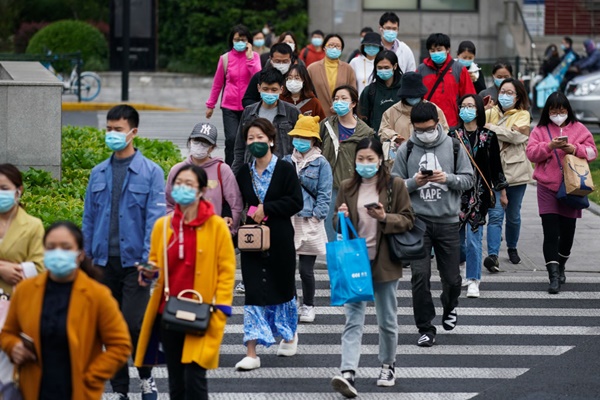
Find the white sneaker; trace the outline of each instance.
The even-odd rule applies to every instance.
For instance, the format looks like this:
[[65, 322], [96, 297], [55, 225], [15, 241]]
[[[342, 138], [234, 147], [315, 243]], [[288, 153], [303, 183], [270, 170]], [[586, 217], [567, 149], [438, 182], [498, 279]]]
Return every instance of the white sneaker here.
[[316, 314], [315, 307], [313, 306], [302, 305], [300, 308], [299, 312], [300, 316], [299, 318], [300, 322], [310, 323], [314, 321]]
[[281, 341], [277, 351], [277, 356], [283, 356], [287, 357], [294, 356], [297, 352], [298, 339], [298, 335], [296, 332], [293, 342], [289, 343], [287, 343], [283, 340]]
[[476, 280], [470, 280], [469, 285], [468, 283], [467, 296], [469, 298], [478, 298], [480, 297], [479, 284], [480, 281]]
[[246, 356], [239, 362], [234, 366], [238, 370], [245, 370], [247, 371], [259, 368], [261, 367], [260, 357], [253, 358], [253, 357]]

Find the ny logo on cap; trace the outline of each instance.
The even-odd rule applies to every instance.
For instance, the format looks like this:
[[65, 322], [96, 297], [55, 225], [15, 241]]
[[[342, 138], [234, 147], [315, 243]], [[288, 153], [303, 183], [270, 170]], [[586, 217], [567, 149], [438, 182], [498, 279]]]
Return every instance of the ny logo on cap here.
[[209, 135], [210, 133], [211, 128], [210, 125], [206, 124], [203, 124], [200, 133], [202, 134]]

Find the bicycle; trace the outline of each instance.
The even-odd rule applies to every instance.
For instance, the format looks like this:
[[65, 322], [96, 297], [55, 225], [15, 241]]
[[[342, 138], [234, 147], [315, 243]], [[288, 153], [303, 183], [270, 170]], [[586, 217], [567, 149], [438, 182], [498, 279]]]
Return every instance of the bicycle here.
[[[94, 99], [99, 95], [101, 88], [101, 79], [99, 75], [93, 72], [85, 71], [80, 74], [81, 78], [81, 100], [86, 101], [90, 101]], [[45, 67], [56, 76], [63, 83], [63, 94], [71, 94], [78, 95], [79, 87], [77, 69], [77, 63], [75, 61], [69, 79], [65, 81], [62, 75], [56, 72], [50, 63], [44, 64]]]

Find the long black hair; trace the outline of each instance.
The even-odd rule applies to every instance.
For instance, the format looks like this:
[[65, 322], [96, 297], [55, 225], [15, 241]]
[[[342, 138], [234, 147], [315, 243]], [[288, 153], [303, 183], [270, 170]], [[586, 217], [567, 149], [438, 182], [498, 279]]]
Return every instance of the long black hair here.
[[548, 98], [541, 113], [540, 119], [537, 126], [548, 126], [551, 122], [549, 115], [551, 109], [559, 109], [563, 108], [567, 110], [568, 116], [566, 122], [567, 123], [577, 122], [578, 120], [573, 111], [569, 101], [567, 97], [562, 93], [557, 91], [551, 94]]
[[199, 188], [199, 192], [207, 186], [208, 182], [207, 174], [205, 170], [201, 167], [193, 164], [188, 164], [179, 169], [172, 179], [172, 184], [174, 185], [177, 178], [183, 171], [189, 171], [193, 172], [196, 176], [198, 181]]
[[[43, 240], [45, 246], [46, 239], [50, 232], [59, 228], [63, 228], [67, 229], [74, 239], [79, 251], [84, 251], [84, 237], [81, 229], [71, 221], [55, 221], [46, 231]], [[78, 267], [94, 280], [101, 282], [103, 277], [103, 271], [98, 267], [94, 266], [90, 257], [86, 254], [83, 260]]]
[[[356, 156], [360, 150], [367, 149], [373, 150], [378, 156], [381, 163], [376, 175], [377, 179], [377, 188], [378, 194], [386, 190], [390, 176], [388, 169], [384, 160], [383, 148], [381, 142], [374, 137], [367, 137], [358, 142], [355, 153], [355, 159], [356, 161]], [[363, 179], [355, 169], [354, 172], [351, 183], [351, 196], [358, 192]]]
[[385, 81], [377, 75], [377, 67], [378, 63], [385, 59], [389, 61], [392, 65], [397, 67], [393, 71], [393, 81], [392, 85], [396, 85], [400, 81], [402, 74], [398, 61], [398, 57], [393, 51], [387, 50], [381, 50], [376, 56], [374, 60], [374, 68], [372, 74], [371, 81], [378, 81], [385, 84]]
[[[498, 88], [498, 96], [502, 88], [506, 84], [512, 84], [515, 88], [517, 98], [513, 108], [520, 110], [529, 110], [529, 98], [526, 90], [522, 82], [517, 79], [513, 78], [507, 78], [502, 82]], [[502, 105], [498, 102], [498, 107], [504, 112]]]
[[[474, 99], [476, 107], [476, 122], [478, 129], [482, 129], [486, 123], [486, 118], [485, 109], [482, 98], [477, 94], [468, 94], [461, 97], [458, 101], [458, 107], [460, 112], [461, 105], [464, 100], [470, 97]], [[460, 118], [460, 126], [464, 128], [464, 121]]]
[[[300, 92], [303, 98], [307, 98], [316, 97], [316, 91], [314, 85], [310, 76], [305, 66], [301, 64], [292, 64], [290, 67], [286, 75], [288, 78], [292, 70], [296, 70], [303, 82], [303, 86]], [[292, 95], [287, 88], [287, 86], [283, 84], [283, 91], [284, 95]]]

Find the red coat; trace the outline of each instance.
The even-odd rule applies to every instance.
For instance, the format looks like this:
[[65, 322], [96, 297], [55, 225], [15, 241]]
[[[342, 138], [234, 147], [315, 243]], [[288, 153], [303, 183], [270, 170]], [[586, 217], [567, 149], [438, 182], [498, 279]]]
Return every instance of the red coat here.
[[299, 54], [299, 58], [305, 63], [306, 67], [313, 63], [321, 60], [325, 57], [325, 53], [324, 48], [318, 53], [315, 48], [311, 43], [301, 50]]
[[[457, 101], [463, 96], [467, 94], [477, 94], [467, 69], [461, 64], [452, 60], [452, 57], [448, 56], [446, 61], [439, 68], [430, 58], [426, 58], [422, 64], [416, 70], [422, 75], [424, 85], [428, 88], [428, 92], [425, 96], [426, 99], [432, 102], [442, 109], [446, 117], [448, 124], [451, 128], [455, 127], [459, 124], [458, 109]], [[437, 80], [440, 73], [445, 69], [449, 62], [453, 62], [453, 64], [437, 87], [433, 96], [429, 99], [429, 93]]]

